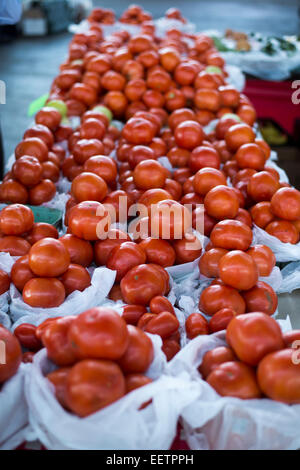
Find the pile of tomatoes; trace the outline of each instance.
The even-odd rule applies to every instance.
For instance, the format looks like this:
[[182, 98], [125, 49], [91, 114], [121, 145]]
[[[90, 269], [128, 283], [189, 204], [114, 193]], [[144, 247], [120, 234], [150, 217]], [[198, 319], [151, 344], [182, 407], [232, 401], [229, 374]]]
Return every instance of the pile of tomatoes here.
[[300, 338], [300, 330], [295, 330], [282, 334], [280, 327], [274, 319], [261, 312], [256, 312], [251, 314], [238, 316], [231, 321], [226, 332], [226, 340], [229, 346], [220, 346], [205, 353], [199, 370], [203, 378], [222, 396], [230, 396], [243, 399], [255, 399], [264, 396], [274, 400], [289, 404], [300, 404], [300, 378], [297, 354], [292, 346], [294, 342]]
[[[291, 341], [299, 338], [299, 332], [283, 336], [273, 316], [277, 307], [277, 295], [269, 284], [260, 279], [270, 276], [277, 260], [268, 246], [253, 244], [253, 223], [285, 243], [298, 243], [300, 231], [300, 192], [281, 181], [278, 172], [268, 164], [270, 148], [255, 132], [256, 113], [248, 98], [228, 83], [225, 65], [211, 38], [203, 34], [189, 34], [173, 28], [158, 38], [151, 15], [134, 4], [123, 13], [120, 22], [138, 26], [140, 32], [132, 34], [122, 29], [105, 36], [101, 25], [115, 24], [115, 15], [111, 10], [95, 9], [88, 18], [89, 30], [75, 34], [70, 44], [68, 56], [52, 84], [47, 104], [35, 115], [35, 124], [27, 130], [15, 150], [15, 163], [0, 185], [0, 201], [9, 204], [0, 213], [0, 250], [17, 257], [10, 274], [0, 271], [0, 294], [6, 292], [13, 283], [29, 306], [46, 309], [60, 306], [73, 291], [84, 291], [92, 284], [88, 267], [105, 266], [117, 273], [109, 300], [122, 302], [122, 315], [108, 308], [96, 307], [76, 317], [50, 318], [37, 327], [25, 323], [18, 326], [13, 335], [0, 327], [0, 336], [11, 345], [8, 371], [0, 364], [0, 383], [15, 373], [21, 360], [31, 362], [36, 352], [45, 347], [49, 358], [58, 368], [47, 376], [54, 386], [58, 400], [64, 408], [82, 417], [98, 411], [138, 387], [152, 381], [145, 375], [153, 360], [153, 345], [146, 333], [159, 334], [168, 361], [180, 351], [182, 331], [174, 308], [167, 298], [172, 282], [168, 267], [198, 261], [199, 273], [212, 281], [200, 294], [198, 312], [191, 313], [185, 321], [186, 337], [190, 339], [227, 329], [227, 346], [210, 351], [205, 355], [199, 371], [220, 395], [247, 398], [267, 397], [289, 403], [299, 403], [299, 374], [291, 360]], [[53, 199], [62, 176], [71, 182], [64, 220], [68, 232], [61, 236], [51, 224], [35, 223], [32, 210], [24, 204], [41, 205]], [[170, 9], [165, 17], [184, 23], [185, 19], [177, 9]], [[205, 248], [198, 237], [199, 226], [209, 241]], [[128, 231], [120, 227], [129, 223]], [[27, 351], [22, 356], [20, 345]]]

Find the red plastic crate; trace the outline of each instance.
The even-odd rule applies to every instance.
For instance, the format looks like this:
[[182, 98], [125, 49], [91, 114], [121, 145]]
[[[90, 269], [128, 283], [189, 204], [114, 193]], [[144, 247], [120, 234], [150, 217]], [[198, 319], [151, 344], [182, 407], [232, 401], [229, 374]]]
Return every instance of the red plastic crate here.
[[244, 92], [252, 102], [257, 112], [258, 118], [266, 118], [271, 119], [278, 123], [291, 137], [294, 133], [296, 119], [300, 119], [300, 104], [297, 105], [292, 103], [292, 95], [296, 90], [292, 88], [292, 81], [277, 82], [253, 79], [247, 79]]

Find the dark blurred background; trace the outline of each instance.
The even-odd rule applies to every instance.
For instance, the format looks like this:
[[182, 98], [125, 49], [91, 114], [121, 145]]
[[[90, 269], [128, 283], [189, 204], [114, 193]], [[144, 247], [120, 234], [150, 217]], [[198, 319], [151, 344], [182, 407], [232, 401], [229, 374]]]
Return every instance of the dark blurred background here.
[[[0, 28], [0, 79], [6, 83], [6, 105], [0, 105], [1, 122], [5, 157], [9, 157], [31, 120], [27, 115], [28, 106], [33, 100], [47, 92], [60, 64], [65, 58], [71, 35], [66, 31], [69, 23], [75, 19], [78, 20], [85, 10], [79, 6], [75, 15], [68, 17], [64, 10], [66, 1], [62, 0], [52, 0], [52, 11], [49, 30], [50, 34], [30, 37], [23, 37], [20, 25]], [[299, 35], [299, 0], [255, 0], [251, 2], [245, 2], [241, 0], [179, 0], [145, 0], [137, 2], [152, 13], [155, 18], [161, 17], [169, 7], [179, 7], [186, 18], [196, 24], [198, 30], [215, 29], [223, 31], [229, 28], [240, 31], [249, 32], [255, 31], [273, 35]], [[300, 154], [297, 142], [297, 136], [300, 132], [293, 130], [293, 135], [286, 135], [286, 130], [278, 128], [287, 137], [277, 148], [279, 154], [280, 165], [284, 167], [290, 176], [291, 182], [300, 187]], [[128, 6], [130, 2], [122, 0], [96, 0], [92, 2], [83, 0], [82, 4], [87, 6], [91, 3], [95, 6], [114, 9], [118, 17]], [[287, 92], [287, 100], [290, 100], [289, 93], [291, 81], [284, 85]], [[81, 1], [69, 0], [72, 5], [79, 5]], [[31, 4], [29, 1], [24, 1], [25, 5]], [[298, 115], [300, 120], [300, 103]], [[267, 114], [264, 118], [270, 118]], [[51, 1], [47, 0], [48, 6]]]

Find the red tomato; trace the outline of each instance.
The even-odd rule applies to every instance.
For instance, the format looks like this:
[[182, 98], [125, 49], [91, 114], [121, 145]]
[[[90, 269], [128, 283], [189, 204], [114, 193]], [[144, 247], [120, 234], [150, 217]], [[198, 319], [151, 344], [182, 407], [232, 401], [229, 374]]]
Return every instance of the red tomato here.
[[256, 285], [251, 289], [249, 291], [243, 292], [243, 297], [246, 303], [247, 312], [263, 312], [269, 315], [273, 315], [275, 313], [278, 303], [278, 299], [276, 294], [271, 286], [262, 281], [258, 281]]
[[56, 192], [56, 187], [54, 183], [49, 179], [43, 179], [41, 182], [29, 190], [29, 201], [31, 205], [40, 205], [51, 200], [54, 196]]
[[189, 316], [186, 320], [185, 325], [187, 336], [190, 340], [200, 335], [206, 335], [209, 333], [208, 322], [205, 318], [204, 316], [199, 313], [193, 313], [189, 315]]
[[289, 404], [300, 404], [300, 379], [298, 357], [294, 349], [283, 349], [285, 350], [273, 352], [264, 357], [258, 366], [257, 375], [259, 385], [264, 394], [268, 397], [274, 400]]
[[163, 340], [162, 350], [166, 356], [168, 362], [169, 361], [181, 350], [179, 343], [170, 337]]
[[[142, 305], [148, 305], [152, 298], [158, 295], [164, 295], [166, 288], [166, 279], [161, 271], [158, 271], [158, 265], [152, 264], [149, 265], [143, 264], [130, 269], [120, 282], [122, 295], [126, 303]], [[168, 278], [168, 274], [165, 271], [165, 273]]]
[[32, 229], [31, 228], [29, 235], [28, 233], [27, 239], [31, 245], [44, 238], [53, 238], [57, 239], [58, 237], [58, 232], [56, 228], [52, 225], [47, 223], [39, 222], [35, 223], [34, 222]]
[[279, 189], [279, 182], [270, 172], [266, 171], [261, 171], [254, 174], [250, 179], [248, 183], [248, 192], [252, 199], [257, 202], [265, 201], [269, 201], [277, 190]]
[[145, 252], [148, 262], [158, 264], [164, 267], [172, 266], [175, 261], [175, 253], [174, 249], [169, 242], [165, 240], [160, 240], [149, 237], [139, 242], [139, 247]]
[[95, 360], [87, 359], [77, 363], [70, 371], [67, 378], [66, 395], [67, 403], [71, 410], [80, 417], [84, 417], [92, 414], [109, 405], [122, 397], [126, 391], [125, 380], [120, 368], [116, 363], [108, 360]]
[[122, 318], [123, 317], [127, 324], [132, 325], [137, 325], [138, 322], [142, 315], [144, 315], [147, 311], [146, 307], [139, 305], [125, 305], [123, 308]]
[[68, 336], [70, 328], [74, 320], [75, 316], [66, 316], [49, 323], [49, 324], [42, 335], [42, 341], [47, 350], [47, 354], [48, 358], [52, 360], [56, 365], [61, 366], [66, 366], [74, 364], [76, 361], [76, 357], [75, 353]]
[[130, 143], [137, 145], [144, 145], [150, 144], [152, 140], [155, 136], [155, 128], [153, 124], [149, 121], [143, 118], [138, 118], [132, 117], [134, 118], [129, 119], [125, 125], [122, 132], [123, 137]]
[[126, 389], [126, 393], [129, 393], [134, 390], [143, 386], [147, 385], [153, 381], [152, 379], [142, 374], [137, 374], [134, 373], [126, 375], [125, 379]]
[[217, 312], [213, 315], [209, 322], [209, 329], [210, 333], [214, 333], [219, 331], [226, 330], [227, 327], [231, 320], [236, 316], [236, 312], [233, 309], [229, 308], [223, 308]]
[[199, 261], [199, 269], [201, 274], [209, 278], [219, 277], [219, 263], [221, 259], [228, 251], [222, 248], [213, 248], [203, 254]]
[[250, 209], [250, 213], [254, 223], [259, 227], [264, 229], [264, 228], [274, 220], [274, 215], [271, 210], [271, 203], [266, 201], [259, 203], [255, 205]]
[[0, 184], [0, 198], [1, 202], [8, 203], [15, 203], [26, 204], [28, 200], [28, 193], [25, 187], [19, 182], [9, 178]]
[[63, 285], [58, 279], [54, 278], [33, 278], [27, 281], [23, 289], [23, 301], [32, 307], [43, 308], [50, 308], [57, 307], [63, 303], [65, 299], [65, 290]]
[[76, 290], [80, 291], [84, 291], [88, 287], [91, 285], [91, 277], [89, 273], [83, 266], [76, 264], [70, 264], [68, 268], [61, 277], [61, 282], [63, 283], [65, 290], [67, 296]]
[[278, 190], [273, 196], [271, 200], [271, 210], [275, 216], [283, 219], [292, 221], [296, 220], [300, 218], [300, 192], [293, 188], [285, 187]]
[[9, 290], [10, 284], [11, 281], [9, 276], [4, 270], [0, 269], [0, 295]]
[[239, 168], [248, 168], [253, 169], [259, 171], [264, 168], [265, 160], [265, 155], [263, 151], [260, 146], [254, 143], [247, 143], [240, 146], [235, 154], [235, 158], [238, 164]]
[[141, 373], [146, 372], [152, 362], [154, 357], [154, 353], [153, 346], [151, 339], [141, 330], [134, 326], [130, 325], [127, 327], [129, 336], [129, 344], [124, 355], [117, 361], [124, 373]]
[[228, 325], [226, 333], [226, 339], [230, 347], [231, 346], [238, 358], [249, 365], [256, 366], [264, 356], [271, 352], [284, 348], [284, 344], [280, 327], [276, 320], [263, 313], [258, 312], [248, 314], [235, 317]]
[[66, 395], [66, 388], [67, 380], [71, 367], [62, 367], [52, 372], [47, 375], [47, 379], [54, 385], [55, 389], [55, 395], [57, 400], [60, 404], [60, 405], [66, 409], [68, 409], [68, 407]]
[[198, 369], [205, 380], [213, 370], [214, 370], [221, 364], [228, 362], [236, 361], [237, 359], [232, 349], [224, 346], [220, 346], [206, 352], [203, 357], [202, 362]]
[[15, 150], [16, 161], [24, 155], [29, 156], [36, 157], [41, 163], [47, 160], [48, 156], [48, 148], [44, 141], [37, 137], [30, 137], [32, 138], [27, 138], [19, 143]]
[[141, 265], [146, 262], [146, 257], [145, 253], [136, 243], [132, 242], [125, 242], [118, 246], [117, 246], [111, 250], [107, 260], [106, 265], [109, 269], [116, 271], [116, 281], [119, 282], [129, 270], [135, 266]]
[[204, 205], [207, 212], [210, 216], [218, 220], [234, 218], [237, 214], [239, 207], [239, 201], [237, 196], [233, 189], [224, 185], [219, 185], [209, 191], [206, 195], [204, 201]]
[[189, 150], [192, 150], [197, 147], [201, 144], [204, 138], [204, 133], [201, 125], [197, 122], [188, 120], [180, 123], [176, 128], [174, 133], [176, 142], [179, 147], [185, 148]]
[[241, 222], [234, 220], [223, 220], [215, 225], [211, 233], [211, 241], [215, 247], [224, 248], [224, 249], [233, 250], [235, 249], [245, 251], [249, 248], [252, 242], [253, 235], [250, 227]]
[[265, 228], [266, 232], [275, 237], [279, 239], [281, 242], [294, 244], [298, 243], [299, 239], [299, 233], [296, 227], [291, 222], [284, 220], [275, 220], [268, 224]]
[[293, 347], [295, 341], [300, 341], [300, 329], [295, 329], [297, 330], [293, 330], [283, 333], [283, 339], [286, 347]]
[[92, 263], [93, 257], [93, 249], [91, 245], [88, 241], [78, 238], [74, 235], [70, 234], [66, 234], [59, 239], [69, 253], [71, 263], [82, 265], [83, 267], [87, 267]]
[[155, 160], [144, 160], [138, 163], [133, 172], [133, 180], [137, 188], [147, 190], [155, 188], [163, 188], [166, 180], [166, 172], [164, 167], [160, 163]]
[[179, 240], [173, 240], [173, 247], [175, 251], [176, 255], [176, 264], [188, 263], [193, 261], [200, 257], [202, 250], [202, 246], [200, 241], [195, 235], [187, 233], [183, 239]]
[[230, 127], [225, 134], [225, 139], [227, 146], [230, 151], [237, 151], [242, 145], [247, 144], [254, 142], [255, 138], [255, 133], [249, 125], [245, 124], [237, 124]]
[[166, 297], [161, 296], [157, 296], [152, 298], [149, 305], [151, 313], [155, 313], [156, 314], [167, 311], [175, 315], [174, 307], [173, 307], [171, 303]]
[[23, 323], [16, 327], [14, 331], [14, 334], [24, 348], [28, 349], [31, 351], [37, 351], [41, 349], [42, 348], [42, 344], [40, 340], [36, 337], [36, 331], [37, 327], [31, 324], [27, 323]]
[[118, 247], [125, 242], [130, 242], [131, 240], [128, 234], [120, 230], [116, 229], [110, 229], [107, 239], [103, 240], [98, 240], [94, 245], [94, 255], [95, 261], [97, 265], [106, 265], [108, 259], [110, 254], [115, 247]]
[[110, 158], [110, 157], [100, 155], [94, 156], [89, 158], [84, 164], [84, 172], [91, 172], [102, 178], [108, 184], [109, 184], [115, 181], [117, 176], [117, 167], [115, 161]]
[[193, 180], [193, 184], [195, 192], [200, 195], [204, 196], [212, 189], [217, 186], [222, 185], [222, 186], [226, 185], [226, 179], [224, 174], [219, 170], [215, 168], [206, 168], [208, 167], [198, 170]]
[[115, 360], [120, 358], [125, 352], [129, 343], [129, 337], [126, 322], [113, 310], [109, 308], [95, 307], [84, 312], [76, 317], [74, 321], [70, 327], [69, 336], [74, 351], [78, 358], [93, 358], [110, 359]]
[[54, 143], [54, 138], [53, 134], [50, 129], [46, 126], [41, 124], [38, 124], [34, 125], [25, 131], [23, 138], [24, 140], [28, 138], [35, 137], [37, 137], [44, 141], [47, 145], [50, 150], [51, 148]]
[[30, 249], [31, 246], [28, 241], [20, 237], [14, 236], [5, 236], [1, 238], [0, 239], [0, 251], [9, 253], [12, 256], [22, 256], [28, 253]]
[[150, 319], [146, 326], [146, 331], [152, 334], [158, 334], [163, 339], [167, 338], [177, 331], [180, 325], [178, 319], [174, 315], [169, 312], [161, 312], [154, 317]]
[[87, 172], [83, 172], [74, 178], [71, 188], [71, 192], [72, 194], [78, 202], [89, 201], [96, 201], [100, 202], [104, 199], [107, 194], [108, 189], [105, 181], [99, 176], [93, 173]]
[[259, 276], [269, 276], [275, 266], [276, 262], [276, 258], [274, 254], [271, 249], [267, 246], [263, 245], [253, 245], [246, 253], [251, 256], [258, 268]]
[[242, 399], [253, 399], [261, 397], [261, 392], [257, 383], [255, 372], [251, 367], [241, 362], [233, 361], [230, 362], [226, 362], [218, 366], [211, 372], [207, 378], [207, 382], [212, 386], [219, 395], [224, 396], [229, 396]]
[[237, 290], [231, 287], [223, 285], [211, 285], [203, 290], [199, 302], [199, 310], [210, 316], [214, 315], [215, 313], [224, 308], [230, 308], [236, 311], [237, 315], [243, 314], [246, 310], [246, 306], [243, 297], [239, 294]]
[[15, 336], [9, 331], [5, 327], [0, 326], [0, 340], [2, 344], [5, 344], [5, 364], [0, 363], [0, 384], [4, 383], [5, 381], [9, 379], [14, 375], [15, 375], [20, 365], [22, 357], [22, 353], [21, 348], [19, 342]]
[[96, 201], [83, 201], [71, 209], [69, 216], [69, 228], [72, 234], [82, 239], [90, 241], [97, 240], [107, 233], [110, 225], [110, 217], [108, 212], [102, 204]]
[[61, 116], [60, 112], [56, 109], [52, 107], [46, 107], [48, 106], [44, 107], [36, 114], [35, 119], [36, 124], [40, 124], [49, 128], [50, 130], [55, 131], [59, 125], [61, 121]]
[[37, 184], [41, 181], [43, 172], [42, 165], [36, 157], [25, 155], [21, 157], [13, 164], [12, 171], [13, 176], [22, 184], [25, 186], [33, 186]]
[[46, 277], [56, 277], [61, 275], [68, 269], [70, 262], [70, 257], [68, 252], [62, 243], [58, 240], [51, 238], [44, 238], [33, 245], [29, 252], [29, 267], [37, 276]]
[[255, 262], [251, 256], [244, 252], [239, 250], [233, 250], [226, 254], [220, 259], [218, 267], [219, 269], [219, 276], [224, 283], [235, 288], [239, 290], [248, 290], [252, 288], [257, 283], [259, 274], [257, 266]]
[[1, 232], [5, 235], [21, 235], [31, 230], [33, 226], [34, 220], [34, 216], [32, 211], [29, 207], [19, 204], [12, 204], [2, 209], [0, 213], [0, 226]]

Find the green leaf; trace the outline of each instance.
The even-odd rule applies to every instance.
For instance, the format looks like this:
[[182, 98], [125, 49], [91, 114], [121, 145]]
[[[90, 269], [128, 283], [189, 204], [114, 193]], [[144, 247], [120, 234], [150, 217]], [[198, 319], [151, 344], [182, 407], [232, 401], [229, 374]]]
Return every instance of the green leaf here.
[[35, 100], [29, 105], [28, 112], [28, 116], [31, 117], [37, 113], [42, 107], [44, 107], [48, 99], [49, 95], [48, 93], [41, 96]]

